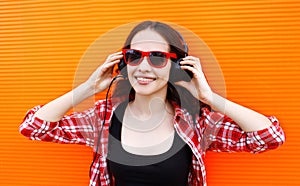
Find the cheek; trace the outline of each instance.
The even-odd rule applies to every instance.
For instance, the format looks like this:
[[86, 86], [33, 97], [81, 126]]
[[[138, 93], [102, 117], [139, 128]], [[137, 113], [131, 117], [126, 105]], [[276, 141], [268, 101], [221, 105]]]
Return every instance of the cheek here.
[[170, 73], [170, 69], [166, 68], [157, 70], [154, 72], [158, 78], [160, 82], [162, 81], [167, 82], [169, 81]]
[[129, 67], [129, 69], [127, 65], [127, 76], [130, 83], [132, 83], [133, 73], [134, 69], [133, 71], [133, 68]]
[[137, 67], [127, 65], [127, 74], [128, 76], [132, 76], [136, 68]]
[[160, 69], [159, 74], [159, 75], [163, 77], [167, 80], [169, 80], [170, 73], [172, 73], [171, 70], [171, 61], [168, 62], [168, 63], [164, 68]]

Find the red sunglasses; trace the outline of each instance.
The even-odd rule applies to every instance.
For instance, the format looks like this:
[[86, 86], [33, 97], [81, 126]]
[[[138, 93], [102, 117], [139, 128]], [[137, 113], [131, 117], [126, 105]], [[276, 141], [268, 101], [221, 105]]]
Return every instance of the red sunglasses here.
[[148, 62], [152, 67], [159, 68], [165, 67], [169, 58], [177, 58], [177, 57], [176, 53], [170, 53], [158, 51], [150, 51], [146, 52], [138, 50], [132, 49], [123, 49], [122, 51], [124, 58], [125, 63], [132, 66], [136, 66], [140, 64], [144, 58], [146, 56], [147, 56], [147, 60]]

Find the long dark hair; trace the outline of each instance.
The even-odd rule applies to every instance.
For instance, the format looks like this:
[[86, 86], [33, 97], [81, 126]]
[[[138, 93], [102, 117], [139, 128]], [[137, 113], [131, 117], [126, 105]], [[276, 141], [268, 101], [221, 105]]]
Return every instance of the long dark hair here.
[[[177, 58], [184, 58], [187, 52], [183, 42], [182, 38], [178, 32], [170, 26], [164, 23], [160, 22], [148, 21], [144, 21], [134, 27], [128, 36], [122, 48], [130, 48], [130, 45], [133, 38], [138, 32], [148, 29], [150, 29], [156, 32], [162, 36], [166, 40], [169, 45], [170, 53], [177, 53]], [[184, 88], [180, 86], [175, 85], [174, 82], [168, 82], [166, 99], [170, 102], [174, 102], [182, 108], [186, 109], [191, 114], [194, 116], [194, 114], [201, 114], [201, 108], [205, 106], [205, 107], [209, 107], [204, 104], [194, 97], [189, 91]], [[135, 92], [128, 80], [120, 80], [116, 85], [112, 94], [112, 98], [126, 98], [130, 101], [134, 100], [135, 96]], [[172, 76], [176, 76], [176, 74], [169, 73]]]

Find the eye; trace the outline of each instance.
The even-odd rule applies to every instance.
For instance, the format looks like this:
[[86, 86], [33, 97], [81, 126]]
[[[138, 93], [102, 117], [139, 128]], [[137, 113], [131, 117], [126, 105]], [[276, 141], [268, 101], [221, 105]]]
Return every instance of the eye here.
[[164, 66], [166, 62], [166, 54], [165, 54], [161, 52], [151, 52], [149, 58], [150, 56], [151, 63], [155, 66]]
[[140, 59], [142, 55], [139, 51], [133, 50], [127, 50], [126, 53], [126, 57], [125, 55], [127, 63], [134, 64], [138, 64]]

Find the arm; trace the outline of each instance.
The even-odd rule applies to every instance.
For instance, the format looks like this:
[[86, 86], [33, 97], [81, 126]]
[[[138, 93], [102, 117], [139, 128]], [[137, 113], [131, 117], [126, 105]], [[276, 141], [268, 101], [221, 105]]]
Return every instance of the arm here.
[[21, 134], [28, 138], [32, 140], [37, 140], [50, 142], [63, 143], [72, 143], [83, 144], [89, 146], [93, 146], [94, 138], [94, 131], [96, 130], [94, 126], [97, 126], [99, 122], [100, 111], [99, 107], [104, 106], [100, 101], [96, 103], [95, 107], [80, 113], [73, 112], [72, 114], [64, 116], [58, 121], [47, 121], [35, 116], [35, 113], [43, 107], [41, 106], [37, 106], [29, 110], [19, 128]]
[[182, 66], [182, 69], [192, 71], [194, 76], [191, 82], [180, 82], [176, 84], [184, 87], [192, 93], [192, 95], [201, 101], [209, 105], [212, 109], [222, 113], [226, 115], [232, 119], [246, 132], [251, 131], [257, 131], [271, 126], [272, 123], [270, 121], [267, 117], [248, 108], [242, 106], [224, 98], [213, 92], [208, 84], [202, 69], [199, 59], [191, 56], [188, 56], [180, 63], [185, 66]]
[[35, 113], [35, 117], [37, 117], [42, 119], [46, 121], [53, 122], [59, 121], [69, 110], [84, 100], [91, 96], [92, 96], [92, 89], [85, 83], [83, 83], [73, 90], [59, 97], [48, 103], [42, 107]]
[[75, 112], [65, 117], [66, 112], [75, 105], [94, 94], [107, 88], [111, 80], [111, 73], [114, 65], [119, 62], [120, 54], [116, 53], [108, 57], [105, 63], [101, 66], [92, 74], [88, 80], [73, 90], [63, 95], [43, 106], [38, 106], [30, 110], [29, 110], [22, 123], [19, 130], [25, 136], [33, 140], [39, 140], [56, 142], [61, 143], [79, 143], [86, 144], [90, 146], [92, 145], [95, 126], [99, 121], [100, 112], [104, 110], [102, 107], [106, 105], [102, 101], [98, 101], [93, 108], [80, 113]]
[[209, 105], [218, 112], [204, 112], [204, 123], [203, 127], [205, 127], [204, 136], [207, 137], [211, 148], [217, 151], [242, 151], [259, 152], [268, 149], [272, 149], [278, 147], [284, 142], [285, 138], [283, 131], [279, 124], [278, 120], [274, 117], [267, 117], [259, 113], [228, 100], [218, 95], [212, 91], [206, 80], [204, 73], [203, 73], [199, 59], [188, 55], [181, 63], [191, 65], [189, 66], [182, 66], [182, 69], [192, 71], [194, 76], [191, 82], [178, 82], [177, 84], [184, 87], [192, 93], [192, 95], [201, 101]]
[[274, 116], [266, 117], [272, 124], [267, 128], [255, 131], [244, 131], [237, 123], [227, 116], [219, 112], [212, 112], [206, 108], [204, 108], [202, 118], [197, 120], [201, 124], [202, 144], [202, 148], [207, 149], [212, 151], [223, 152], [235, 152], [242, 151], [254, 153], [258, 153], [263, 152], [267, 150], [275, 149], [281, 145], [282, 145], [285, 140], [284, 132], [283, 131], [279, 124], [279, 122]]
[[117, 53], [110, 55], [102, 66], [101, 66], [90, 76], [88, 80], [73, 90], [50, 102], [44, 106], [35, 113], [35, 116], [47, 121], [59, 121], [70, 109], [89, 97], [99, 92], [101, 92], [107, 88], [109, 84], [112, 79], [112, 74], [113, 66], [119, 62], [122, 56], [121, 52], [117, 52]]
[[216, 94], [217, 93], [212, 93], [212, 97], [210, 101], [208, 101], [208, 103], [213, 109], [218, 111], [224, 114], [230, 118], [234, 121], [246, 132], [256, 131], [264, 129], [269, 127], [273, 124], [272, 123], [267, 117], [261, 114], [250, 109], [235, 103]]

